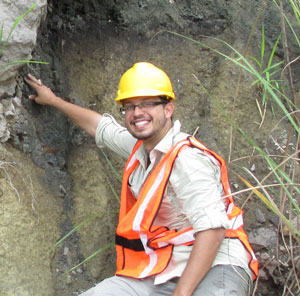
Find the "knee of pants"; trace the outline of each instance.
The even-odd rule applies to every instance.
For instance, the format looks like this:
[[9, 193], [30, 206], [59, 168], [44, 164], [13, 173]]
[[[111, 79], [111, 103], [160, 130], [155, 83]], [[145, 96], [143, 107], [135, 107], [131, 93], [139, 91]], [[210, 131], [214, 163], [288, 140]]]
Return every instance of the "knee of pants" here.
[[212, 268], [205, 277], [194, 292], [193, 296], [203, 295], [210, 296], [224, 295], [239, 296], [245, 296], [249, 295], [250, 284], [252, 281], [248, 274], [241, 268], [239, 267], [227, 265], [217, 265]]
[[152, 295], [153, 286], [153, 279], [140, 280], [129, 278], [117, 276], [113, 276], [104, 280], [92, 288], [88, 290], [79, 296], [118, 296], [122, 295], [131, 296], [145, 296]]

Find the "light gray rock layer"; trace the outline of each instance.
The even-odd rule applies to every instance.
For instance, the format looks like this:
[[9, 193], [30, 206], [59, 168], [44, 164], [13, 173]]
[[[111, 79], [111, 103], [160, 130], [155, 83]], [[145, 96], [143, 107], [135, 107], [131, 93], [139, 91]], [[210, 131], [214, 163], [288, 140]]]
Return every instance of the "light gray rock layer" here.
[[[2, 57], [0, 57], [0, 98], [8, 96], [14, 96], [16, 84], [15, 78], [17, 71], [21, 66], [23, 64], [14, 64], [6, 65], [15, 61], [30, 60], [31, 58], [31, 53], [36, 43], [37, 35], [37, 30], [42, 19], [46, 16], [47, 4], [47, 0], [38, 0], [34, 8], [20, 20], [13, 30], [14, 24], [29, 8], [31, 8], [34, 2], [31, 0], [18, 0], [14, 1], [8, 0], [2, 0], [0, 3], [0, 28], [3, 28], [3, 33], [2, 40], [0, 40], [0, 53], [3, 51]], [[6, 48], [3, 50], [4, 43]]]

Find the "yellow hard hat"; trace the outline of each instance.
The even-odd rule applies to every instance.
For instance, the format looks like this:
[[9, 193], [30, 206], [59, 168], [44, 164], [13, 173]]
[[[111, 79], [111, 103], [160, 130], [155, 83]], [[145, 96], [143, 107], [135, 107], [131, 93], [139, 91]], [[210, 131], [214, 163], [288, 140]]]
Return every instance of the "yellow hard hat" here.
[[157, 67], [150, 63], [144, 62], [140, 62], [135, 64], [123, 74], [120, 80], [119, 84], [119, 88], [117, 92], [116, 102], [121, 103], [121, 101], [125, 99], [137, 97], [158, 96], [165, 96], [171, 101], [175, 100], [175, 96], [170, 79], [166, 73]]

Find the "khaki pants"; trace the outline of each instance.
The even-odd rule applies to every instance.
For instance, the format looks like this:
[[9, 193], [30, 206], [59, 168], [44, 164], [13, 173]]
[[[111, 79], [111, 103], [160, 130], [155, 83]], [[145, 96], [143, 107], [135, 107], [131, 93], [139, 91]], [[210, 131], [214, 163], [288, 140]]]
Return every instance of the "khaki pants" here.
[[[193, 294], [193, 296], [248, 296], [252, 287], [252, 281], [247, 273], [242, 268], [228, 265], [217, 265], [212, 268], [201, 282]], [[83, 293], [79, 296], [154, 296], [170, 296], [175, 288], [176, 286], [176, 279], [171, 280], [166, 283], [158, 285], [153, 285], [153, 278], [149, 278], [141, 280], [118, 276], [114, 276], [101, 282], [94, 287]]]

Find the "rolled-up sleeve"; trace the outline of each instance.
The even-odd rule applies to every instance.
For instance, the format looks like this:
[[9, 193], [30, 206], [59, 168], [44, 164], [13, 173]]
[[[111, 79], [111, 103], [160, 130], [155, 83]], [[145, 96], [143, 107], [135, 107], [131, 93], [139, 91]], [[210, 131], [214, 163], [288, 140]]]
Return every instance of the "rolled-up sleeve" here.
[[122, 157], [127, 158], [129, 157], [135, 144], [137, 140], [130, 134], [126, 128], [117, 123], [115, 119], [111, 115], [107, 114], [103, 114], [100, 120], [96, 130], [95, 140], [96, 144], [100, 148], [107, 147]]
[[225, 204], [222, 198], [223, 188], [220, 179], [220, 170], [216, 160], [205, 154], [201, 151], [195, 148], [188, 148], [180, 152], [174, 164], [172, 173], [170, 177], [170, 183], [175, 194], [176, 202], [179, 208], [189, 221], [193, 227], [195, 232], [201, 231], [209, 229], [222, 227], [226, 229], [229, 227], [229, 223], [225, 208]]

